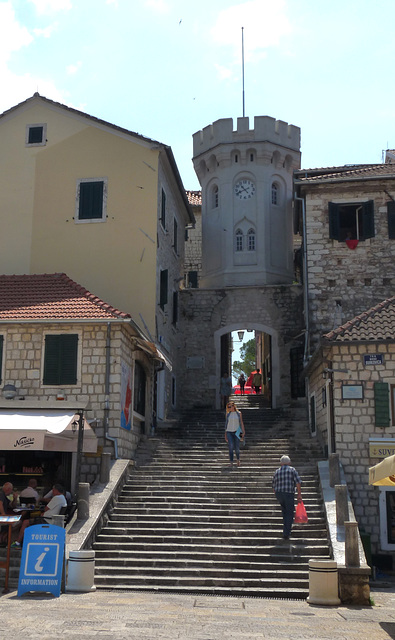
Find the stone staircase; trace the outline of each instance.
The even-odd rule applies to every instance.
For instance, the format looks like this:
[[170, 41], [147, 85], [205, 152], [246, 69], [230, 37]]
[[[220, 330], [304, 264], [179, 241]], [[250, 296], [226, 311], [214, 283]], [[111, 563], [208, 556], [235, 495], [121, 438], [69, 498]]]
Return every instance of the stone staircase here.
[[[316, 462], [321, 457], [315, 440], [310, 438], [303, 411], [292, 409], [273, 410], [265, 408], [259, 396], [234, 397], [242, 411], [246, 430], [246, 443], [241, 449], [241, 467], [228, 468], [227, 446], [224, 439], [224, 413], [207, 409], [191, 411], [168, 433], [149, 439], [138, 448], [134, 468], [106, 525], [95, 541], [96, 565], [95, 583], [98, 588], [167, 591], [276, 597], [306, 598], [308, 594], [308, 559], [313, 558], [326, 559], [330, 557], [325, 519], [317, 479]], [[282, 540], [282, 517], [271, 487], [271, 479], [283, 453], [289, 454], [302, 479], [302, 492], [310, 523], [294, 526], [290, 541]]]

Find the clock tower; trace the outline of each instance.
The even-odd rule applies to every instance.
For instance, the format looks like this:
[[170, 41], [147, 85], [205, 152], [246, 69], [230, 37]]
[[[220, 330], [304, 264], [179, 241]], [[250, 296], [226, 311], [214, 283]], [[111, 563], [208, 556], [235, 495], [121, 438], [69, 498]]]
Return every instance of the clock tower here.
[[292, 219], [292, 171], [300, 167], [300, 128], [266, 116], [254, 117], [254, 129], [249, 129], [249, 117], [238, 118], [236, 131], [231, 118], [219, 120], [193, 135], [193, 163], [202, 188], [202, 274], [200, 286], [207, 288], [288, 284], [293, 282]]

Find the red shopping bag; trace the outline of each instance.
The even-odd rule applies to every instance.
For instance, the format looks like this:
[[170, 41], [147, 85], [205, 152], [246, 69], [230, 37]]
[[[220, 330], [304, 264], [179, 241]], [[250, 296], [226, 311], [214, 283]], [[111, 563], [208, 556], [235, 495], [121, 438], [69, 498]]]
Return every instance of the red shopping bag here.
[[294, 522], [297, 523], [306, 523], [308, 522], [308, 518], [305, 507], [303, 501], [300, 502], [299, 501], [296, 508]]

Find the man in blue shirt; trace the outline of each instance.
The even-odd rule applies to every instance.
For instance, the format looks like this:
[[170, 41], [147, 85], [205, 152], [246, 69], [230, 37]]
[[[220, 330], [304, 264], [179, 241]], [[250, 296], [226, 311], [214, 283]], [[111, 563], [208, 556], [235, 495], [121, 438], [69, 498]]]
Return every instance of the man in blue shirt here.
[[281, 466], [275, 471], [272, 482], [272, 486], [275, 493], [276, 498], [280, 504], [282, 510], [283, 522], [283, 538], [287, 540], [290, 536], [294, 517], [295, 504], [294, 506], [295, 487], [297, 490], [297, 501], [302, 502], [301, 489], [301, 480], [296, 470], [290, 465], [291, 461], [289, 456], [283, 455], [280, 460]]

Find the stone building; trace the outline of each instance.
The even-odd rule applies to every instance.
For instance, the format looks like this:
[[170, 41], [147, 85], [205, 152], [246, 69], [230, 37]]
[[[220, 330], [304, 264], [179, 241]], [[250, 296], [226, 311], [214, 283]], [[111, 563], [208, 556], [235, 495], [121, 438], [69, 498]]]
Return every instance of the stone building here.
[[150, 429], [153, 413], [157, 420], [162, 420], [175, 406], [178, 373], [173, 363], [178, 337], [178, 295], [184, 267], [184, 227], [193, 224], [194, 220], [171, 148], [164, 144], [36, 94], [0, 115], [0, 274], [30, 274], [64, 272], [113, 306], [131, 315], [138, 328], [163, 356], [165, 364], [155, 372], [155, 380], [146, 391], [150, 394], [146, 425]]
[[[187, 288], [180, 294], [180, 314], [182, 333], [179, 348], [179, 368], [184, 370], [181, 393], [183, 405], [220, 406], [219, 383], [222, 374], [231, 370], [231, 332], [247, 328], [262, 338], [256, 342], [262, 346], [257, 353], [257, 365], [264, 371], [264, 394], [271, 405], [276, 406], [290, 399], [291, 379], [296, 376], [297, 365], [292, 369], [291, 351], [300, 352], [299, 335], [303, 329], [302, 292], [300, 285], [294, 283], [292, 228], [292, 171], [300, 165], [300, 129], [266, 116], [254, 118], [254, 127], [250, 130], [248, 118], [238, 118], [235, 130], [232, 119], [218, 120], [193, 136], [193, 161], [202, 189], [201, 200], [201, 269], [197, 258], [192, 255], [199, 241], [200, 228], [194, 237], [191, 232], [190, 247], [186, 249], [189, 260], [187, 271], [191, 265], [196, 265], [199, 288]], [[299, 354], [292, 361], [299, 362]]]
[[[3, 477], [22, 482], [24, 472], [29, 478], [34, 470], [40, 482], [45, 473], [45, 468], [56, 456], [64, 469], [62, 480], [74, 490], [77, 444], [77, 435], [74, 431], [75, 415], [82, 408], [86, 423], [84, 445], [87, 451], [82, 461], [82, 481], [92, 482], [97, 474], [102, 450], [123, 458], [131, 457], [145, 427], [144, 422], [148, 407], [154, 368], [161, 362], [155, 346], [146, 339], [130, 316], [106, 303], [63, 274], [39, 274], [41, 275], [0, 276], [0, 382], [5, 397], [0, 401], [0, 425], [1, 429], [0, 462]], [[59, 420], [64, 420], [59, 430]]]
[[392, 295], [395, 287], [395, 166], [387, 163], [378, 165], [344, 166], [327, 169], [302, 170], [294, 172], [295, 204], [299, 233], [304, 236], [305, 258], [303, 268], [304, 277], [307, 342], [306, 355], [313, 353], [320, 336]]
[[375, 487], [368, 485], [368, 469], [385, 457], [395, 453], [395, 298], [391, 297], [324, 335], [305, 370], [308, 380], [308, 392], [312, 433], [318, 437], [326, 451], [338, 453], [343, 466], [354, 509], [360, 528], [370, 535], [373, 554], [395, 556], [395, 490], [391, 487]]

